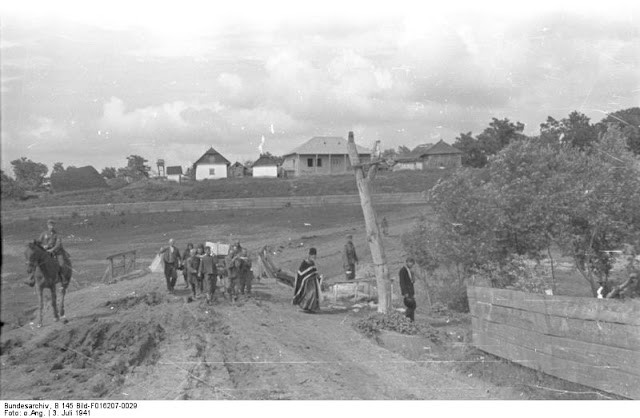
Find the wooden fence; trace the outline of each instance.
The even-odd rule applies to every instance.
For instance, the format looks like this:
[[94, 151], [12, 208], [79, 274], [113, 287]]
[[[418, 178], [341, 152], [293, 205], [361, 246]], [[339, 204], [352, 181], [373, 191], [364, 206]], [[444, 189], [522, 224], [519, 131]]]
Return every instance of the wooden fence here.
[[640, 301], [630, 300], [624, 301], [604, 299], [541, 295], [508, 290], [469, 286], [467, 290], [472, 318], [473, 344], [483, 351], [566, 380], [629, 398], [640, 399]]
[[136, 270], [136, 250], [131, 250], [108, 256], [107, 259], [109, 261], [109, 265], [105, 273], [105, 277], [110, 270], [111, 279], [118, 277], [124, 276]]
[[[39, 207], [15, 210], [2, 210], [2, 223], [22, 220], [52, 218], [65, 218], [74, 216], [85, 217], [104, 214], [137, 213], [194, 211], [209, 211], [235, 209], [274, 209], [288, 207], [319, 207], [327, 205], [360, 205], [359, 195], [327, 195], [325, 196], [303, 196], [229, 199], [165, 201], [103, 204]], [[373, 202], [378, 205], [427, 204], [427, 199], [424, 193], [386, 193], [373, 195]]]

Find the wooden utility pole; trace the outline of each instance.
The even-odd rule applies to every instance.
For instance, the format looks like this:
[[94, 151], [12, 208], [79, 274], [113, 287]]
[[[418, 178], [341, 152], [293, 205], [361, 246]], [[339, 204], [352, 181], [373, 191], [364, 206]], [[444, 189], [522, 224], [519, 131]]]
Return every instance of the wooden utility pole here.
[[367, 237], [375, 269], [378, 297], [378, 312], [385, 313], [392, 309], [391, 300], [391, 286], [384, 248], [382, 242], [380, 230], [377, 220], [376, 213], [372, 204], [369, 182], [374, 178], [377, 170], [377, 161], [372, 161], [369, 166], [365, 175], [365, 166], [360, 163], [359, 157], [355, 143], [353, 132], [349, 132], [348, 138], [347, 149], [351, 165], [354, 170], [366, 227]]

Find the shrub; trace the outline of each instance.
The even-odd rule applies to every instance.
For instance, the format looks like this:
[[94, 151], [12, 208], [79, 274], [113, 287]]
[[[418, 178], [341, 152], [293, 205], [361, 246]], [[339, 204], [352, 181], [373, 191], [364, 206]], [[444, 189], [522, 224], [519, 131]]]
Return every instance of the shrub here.
[[419, 329], [416, 325], [403, 315], [395, 311], [393, 311], [385, 314], [379, 313], [372, 314], [365, 318], [358, 321], [355, 325], [355, 327], [366, 335], [371, 336], [379, 333], [381, 329], [398, 332], [403, 334], [414, 335], [418, 333]]

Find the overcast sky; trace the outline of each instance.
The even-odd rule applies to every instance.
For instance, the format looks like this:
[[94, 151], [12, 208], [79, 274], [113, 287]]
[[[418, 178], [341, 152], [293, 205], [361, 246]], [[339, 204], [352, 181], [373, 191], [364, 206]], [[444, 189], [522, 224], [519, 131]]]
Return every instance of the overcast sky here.
[[5, 2], [0, 8], [2, 170], [11, 171], [10, 161], [23, 156], [51, 166], [59, 160], [66, 166], [124, 167], [128, 154], [140, 154], [153, 164], [160, 157], [169, 165], [189, 165], [212, 146], [231, 161], [256, 159], [264, 137], [263, 150], [280, 156], [315, 135], [344, 136], [353, 129], [358, 143], [367, 146], [380, 139], [384, 149], [446, 140], [450, 145], [461, 132], [480, 133], [495, 116], [525, 123], [527, 134], [536, 134], [548, 115], [560, 119], [577, 109], [598, 122], [609, 112], [640, 105], [640, 7], [630, 2], [545, 2], [513, 9], [507, 3], [483, 1], [481, 6], [452, 1], [437, 7], [397, 0], [377, 3], [337, 2], [232, 1], [233, 5], [220, 8], [189, 0], [164, 2], [108, 1]]

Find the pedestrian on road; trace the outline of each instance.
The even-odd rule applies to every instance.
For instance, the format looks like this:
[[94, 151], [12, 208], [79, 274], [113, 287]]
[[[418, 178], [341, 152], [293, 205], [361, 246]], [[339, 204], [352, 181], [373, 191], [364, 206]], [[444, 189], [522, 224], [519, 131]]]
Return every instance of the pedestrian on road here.
[[319, 304], [320, 294], [320, 277], [316, 269], [315, 260], [317, 256], [317, 252], [316, 248], [310, 248], [306, 259], [302, 261], [297, 273], [295, 281], [294, 292], [293, 305], [297, 305], [303, 312], [310, 313], [316, 313], [320, 308]]
[[238, 260], [238, 283], [241, 295], [244, 295], [246, 290], [247, 295], [251, 295], [252, 283], [253, 277], [253, 273], [251, 269], [252, 265], [251, 261], [248, 256], [247, 248], [242, 248], [240, 255], [236, 256], [236, 260]]
[[187, 268], [185, 264], [186, 260], [190, 257], [190, 252], [194, 247], [193, 243], [188, 243], [186, 248], [182, 255], [182, 263], [181, 267], [185, 284], [184, 285], [185, 288], [189, 288], [189, 280]]
[[202, 259], [205, 255], [204, 245], [203, 244], [196, 246], [196, 256], [198, 259], [198, 270], [196, 273], [196, 280], [198, 288], [198, 290], [200, 294], [204, 293], [204, 275], [201, 273], [200, 268], [201, 263]]
[[355, 247], [352, 241], [353, 238], [352, 235], [347, 235], [347, 241], [345, 244], [343, 254], [343, 264], [345, 275], [347, 280], [354, 280], [355, 278], [356, 264], [358, 263], [358, 259]]
[[164, 273], [166, 281], [167, 289], [169, 292], [173, 292], [177, 278], [177, 270], [180, 265], [182, 258], [178, 249], [174, 244], [174, 240], [170, 238], [168, 247], [162, 247], [158, 254], [160, 254], [164, 263]]
[[198, 281], [198, 275], [200, 267], [200, 263], [201, 259], [197, 255], [195, 249], [191, 249], [189, 258], [185, 262], [188, 273], [190, 287], [191, 287], [193, 299], [197, 299]]
[[231, 301], [237, 300], [238, 288], [237, 290], [238, 273], [239, 261], [237, 261], [237, 257], [241, 254], [242, 248], [239, 241], [235, 241], [235, 242], [225, 259], [225, 262], [227, 270], [227, 292]]
[[199, 269], [200, 275], [202, 275], [206, 284], [206, 291], [207, 303], [212, 304], [214, 294], [216, 289], [217, 279], [217, 269], [216, 262], [215, 258], [211, 254], [211, 249], [208, 245], [205, 249], [205, 254], [201, 260]]
[[411, 270], [415, 263], [413, 258], [410, 257], [406, 259], [404, 266], [399, 270], [399, 283], [405, 307], [406, 307], [405, 316], [413, 322], [416, 308], [414, 285], [415, 280], [413, 272]]

